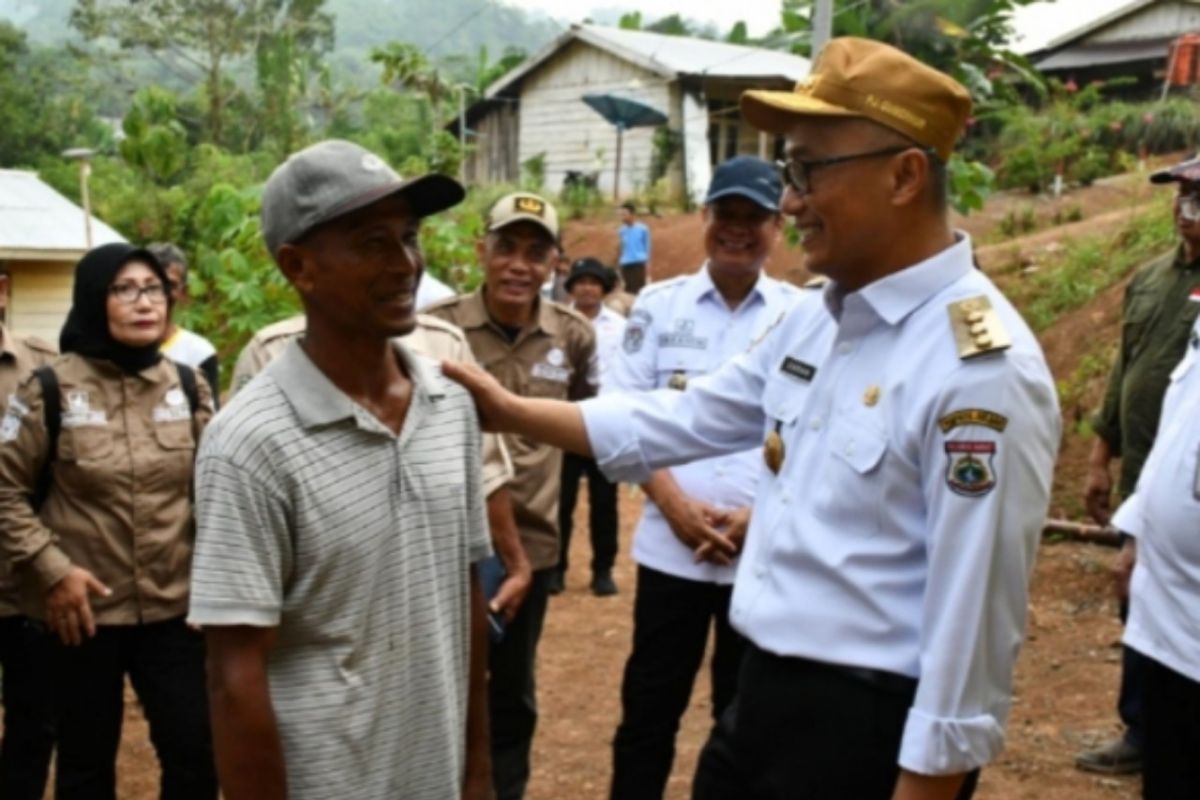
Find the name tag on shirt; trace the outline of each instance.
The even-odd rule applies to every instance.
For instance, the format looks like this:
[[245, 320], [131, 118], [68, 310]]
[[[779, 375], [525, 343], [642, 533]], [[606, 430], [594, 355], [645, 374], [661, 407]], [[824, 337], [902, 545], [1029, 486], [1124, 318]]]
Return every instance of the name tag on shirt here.
[[811, 382], [817, 370], [815, 366], [789, 356], [785, 358], [780, 368], [782, 372], [804, 382]]
[[568, 383], [571, 372], [570, 368], [556, 366], [545, 363], [539, 363], [532, 366], [531, 373], [532, 377], [560, 383]]

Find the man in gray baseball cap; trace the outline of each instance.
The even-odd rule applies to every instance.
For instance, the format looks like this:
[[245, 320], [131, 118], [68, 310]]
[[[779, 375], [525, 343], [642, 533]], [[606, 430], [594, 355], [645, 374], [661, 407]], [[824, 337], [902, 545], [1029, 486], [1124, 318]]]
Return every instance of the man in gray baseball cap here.
[[206, 628], [215, 750], [222, 791], [228, 800], [288, 797], [297, 800], [334, 797], [485, 800], [492, 797], [486, 702], [487, 619], [475, 564], [491, 553], [481, 480], [479, 423], [469, 394], [442, 376], [438, 363], [393, 340], [414, 330], [415, 295], [425, 265], [419, 242], [421, 219], [462, 200], [463, 187], [440, 174], [404, 179], [375, 155], [350, 142], [327, 141], [299, 151], [273, 172], [263, 192], [263, 234], [273, 259], [302, 299], [308, 329], [239, 392], [205, 434], [196, 467], [196, 535], [190, 621]]

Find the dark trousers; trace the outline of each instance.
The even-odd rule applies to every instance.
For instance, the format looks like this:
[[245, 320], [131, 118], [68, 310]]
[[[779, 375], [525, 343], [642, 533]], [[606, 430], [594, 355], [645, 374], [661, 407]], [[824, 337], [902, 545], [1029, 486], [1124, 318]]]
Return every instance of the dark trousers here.
[[503, 639], [498, 643], [491, 644], [489, 652], [489, 703], [492, 765], [497, 800], [520, 800], [524, 795], [530, 772], [530, 752], [538, 715], [536, 696], [535, 667], [537, 648], [542, 631], [547, 604], [548, 590], [552, 569], [534, 570], [530, 590], [515, 618], [506, 627]]
[[[902, 676], [863, 670], [855, 671], [804, 659], [776, 657], [750, 645], [742, 664], [735, 701], [725, 713], [701, 753], [693, 788], [692, 800], [889, 800], [899, 775], [898, 757], [905, 721], [916, 690], [916, 681]], [[978, 778], [978, 771], [969, 775], [958, 800], [971, 798]]]
[[7, 800], [42, 800], [54, 743], [54, 723], [50, 676], [48, 670], [50, 641], [48, 633], [38, 624], [21, 616], [0, 617], [0, 665], [4, 706], [3, 741], [0, 747], [0, 798]]
[[675, 749], [675, 738], [703, 660], [710, 628], [714, 629], [715, 646], [711, 666], [714, 723], [732, 702], [737, 684], [739, 666], [747, 644], [730, 626], [728, 616], [732, 587], [684, 579], [639, 566], [634, 611], [633, 650], [626, 664], [622, 688], [622, 717], [613, 742], [614, 767], [610, 797], [614, 800], [661, 799], [671, 770]]
[[646, 266], [645, 262], [633, 262], [625, 264], [621, 264], [620, 269], [622, 280], [625, 286], [625, 290], [632, 294], [637, 294], [644, 286], [646, 282]]
[[54, 682], [58, 732], [56, 771], [56, 800], [113, 800], [115, 796], [115, 767], [123, 719], [124, 679], [127, 674], [148, 719], [150, 736], [162, 769], [161, 796], [165, 800], [216, 800], [217, 786], [205, 681], [205, 655], [203, 635], [188, 628], [182, 618], [157, 623], [99, 626], [96, 635], [77, 648], [55, 641], [51, 649], [51, 669]]
[[611, 570], [615, 562], [618, 545], [618, 504], [617, 484], [608, 481], [599, 468], [596, 460], [564, 452], [562, 464], [559, 512], [559, 523], [561, 546], [558, 568], [564, 575], [568, 569], [568, 552], [573, 529], [573, 517], [579, 491], [580, 478], [586, 474], [588, 486], [589, 523], [592, 552], [591, 568], [593, 575]]
[[1144, 679], [1144, 750], [1143, 795], [1146, 800], [1190, 800], [1200, 795], [1200, 684], [1145, 655], [1140, 655]]
[[[1145, 679], [1145, 657], [1129, 647], [1123, 647], [1122, 658], [1122, 667], [1118, 699], [1118, 713], [1126, 728], [1124, 736], [1127, 742], [1140, 750], [1143, 743], [1143, 699]], [[1122, 625], [1127, 621], [1129, 606], [1126, 600], [1121, 602], [1119, 612]]]

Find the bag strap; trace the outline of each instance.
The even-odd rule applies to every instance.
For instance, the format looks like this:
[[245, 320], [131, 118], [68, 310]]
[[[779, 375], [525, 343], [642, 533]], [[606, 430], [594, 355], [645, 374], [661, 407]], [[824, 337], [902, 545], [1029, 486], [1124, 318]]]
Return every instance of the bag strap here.
[[192, 368], [186, 365], [176, 362], [176, 366], [180, 381], [181, 387], [187, 398], [192, 416], [194, 417], [200, 405], [199, 394], [195, 372]]
[[61, 429], [61, 394], [58, 380], [53, 368], [49, 366], [44, 366], [35, 370], [34, 374], [42, 389], [44, 423], [47, 434], [48, 442], [45, 459], [36, 483], [33, 499], [33, 508], [39, 511], [49, 494], [52, 478], [52, 465], [57, 456], [58, 442]]

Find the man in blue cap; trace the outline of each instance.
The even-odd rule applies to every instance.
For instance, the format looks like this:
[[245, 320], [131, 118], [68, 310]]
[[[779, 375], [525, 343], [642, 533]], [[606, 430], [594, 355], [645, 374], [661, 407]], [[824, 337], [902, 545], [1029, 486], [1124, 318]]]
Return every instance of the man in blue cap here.
[[[761, 460], [756, 449], [659, 470], [643, 487], [649, 499], [635, 534], [633, 555], [638, 564], [633, 649], [626, 666], [622, 690], [623, 715], [614, 740], [614, 771], [610, 797], [622, 800], [661, 799], [671, 769], [675, 736], [703, 658], [710, 628], [716, 629], [712, 664], [713, 715], [718, 718], [732, 698], [743, 648], [743, 638], [730, 627], [728, 616], [735, 562], [746, 532]], [[648, 391], [665, 387], [686, 392], [689, 380], [708, 373], [744, 351], [795, 303], [801, 291], [764, 275], [763, 266], [780, 236], [783, 225], [779, 205], [783, 187], [777, 169], [759, 158], [739, 157], [723, 162], [715, 172], [702, 212], [707, 260], [698, 271], [643, 288], [632, 310], [622, 344], [601, 391]]]

